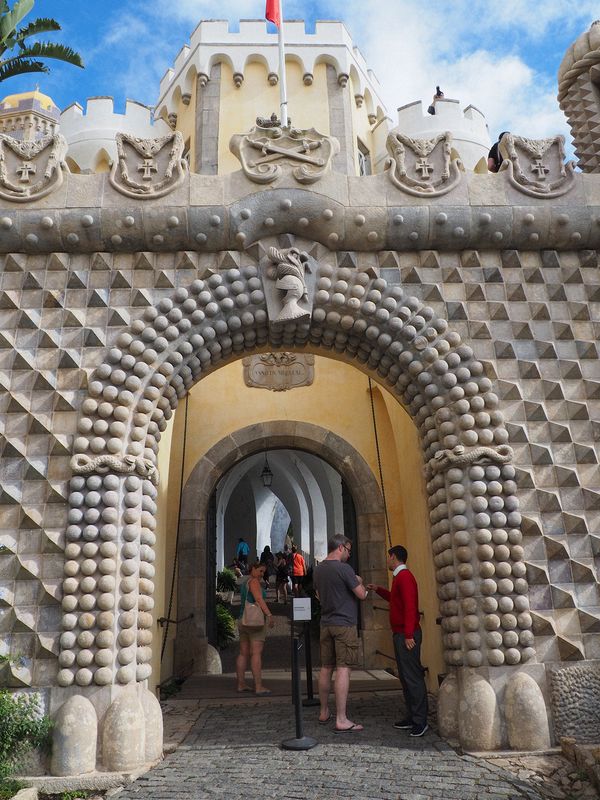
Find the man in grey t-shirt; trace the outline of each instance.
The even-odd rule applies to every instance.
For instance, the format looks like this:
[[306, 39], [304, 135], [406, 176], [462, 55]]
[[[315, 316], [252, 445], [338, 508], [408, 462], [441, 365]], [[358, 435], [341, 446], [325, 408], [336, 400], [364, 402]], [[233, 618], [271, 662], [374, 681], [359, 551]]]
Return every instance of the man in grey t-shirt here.
[[362, 580], [347, 563], [353, 543], [342, 534], [335, 534], [328, 542], [328, 557], [314, 568], [314, 586], [321, 605], [320, 641], [321, 651], [321, 669], [319, 679], [319, 696], [321, 705], [319, 723], [326, 724], [332, 718], [329, 709], [329, 696], [333, 670], [336, 669], [335, 689], [336, 713], [335, 733], [357, 732], [363, 730], [363, 726], [352, 722], [346, 715], [346, 707], [351, 669], [358, 663], [357, 609], [359, 600], [365, 600], [367, 593]]

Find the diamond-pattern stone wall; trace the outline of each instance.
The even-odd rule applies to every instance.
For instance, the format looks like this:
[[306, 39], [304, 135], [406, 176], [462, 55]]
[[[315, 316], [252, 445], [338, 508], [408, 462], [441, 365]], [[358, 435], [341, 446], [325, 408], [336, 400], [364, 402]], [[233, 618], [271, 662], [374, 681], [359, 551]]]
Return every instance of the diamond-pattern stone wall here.
[[[600, 507], [599, 477], [600, 375], [597, 344], [600, 313], [600, 274], [596, 252], [514, 251], [331, 253], [321, 246], [302, 243], [319, 263], [380, 276], [423, 301], [471, 347], [498, 395], [514, 457], [515, 481], [524, 518], [522, 543], [491, 540], [493, 558], [502, 562], [503, 547], [523, 548], [531, 611], [500, 603], [500, 631], [490, 618], [486, 646], [496, 641], [508, 650], [515, 635], [511, 617], [530, 613], [540, 661], [597, 659], [600, 646], [600, 605], [597, 577]], [[70, 460], [88, 380], [127, 326], [176, 290], [219, 271], [257, 263], [264, 250], [263, 244], [244, 253], [227, 251], [215, 254], [179, 253], [5, 255], [0, 273], [0, 399], [2, 474], [0, 501], [0, 624], [13, 661], [3, 666], [2, 682], [11, 685], [50, 685], [56, 680], [60, 642], [75, 636], [61, 627], [70, 613], [62, 568], [72, 559], [64, 536], [69, 520]], [[86, 542], [77, 557], [100, 558], [94, 542]], [[82, 670], [88, 657], [84, 635], [76, 647]], [[450, 622], [444, 633], [448, 647], [456, 637]], [[93, 527], [95, 511], [91, 504], [83, 512]], [[432, 526], [439, 522], [439, 504], [432, 509]], [[521, 647], [532, 644], [524, 627]], [[369, 361], [365, 350], [357, 349], [358, 360]], [[476, 549], [490, 547], [490, 541], [477, 541]], [[334, 335], [320, 344], [335, 346]]]

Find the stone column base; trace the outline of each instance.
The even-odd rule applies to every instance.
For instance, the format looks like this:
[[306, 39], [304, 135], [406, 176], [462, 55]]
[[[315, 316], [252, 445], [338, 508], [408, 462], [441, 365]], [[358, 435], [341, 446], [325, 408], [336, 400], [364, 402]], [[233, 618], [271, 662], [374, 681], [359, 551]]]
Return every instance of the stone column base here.
[[125, 687], [112, 686], [91, 690], [53, 689], [51, 693], [51, 709], [54, 719], [51, 772], [55, 776], [71, 776], [84, 775], [99, 770], [111, 772], [131, 773], [162, 758], [163, 736], [162, 712], [157, 698], [142, 684], [133, 684]]
[[546, 699], [547, 691], [545, 665], [533, 664], [528, 666], [511, 667], [459, 668], [447, 676], [441, 685], [438, 700], [438, 722], [441, 736], [458, 742], [466, 751], [489, 751], [509, 749], [531, 751], [546, 750], [552, 746], [553, 738]]

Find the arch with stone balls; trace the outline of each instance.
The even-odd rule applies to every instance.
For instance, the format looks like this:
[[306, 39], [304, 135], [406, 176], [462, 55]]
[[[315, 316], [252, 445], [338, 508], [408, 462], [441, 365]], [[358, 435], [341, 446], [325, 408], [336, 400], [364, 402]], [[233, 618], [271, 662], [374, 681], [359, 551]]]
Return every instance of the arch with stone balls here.
[[411, 415], [419, 430], [427, 476], [428, 502], [446, 662], [451, 666], [515, 665], [531, 659], [534, 653], [514, 466], [510, 463], [456, 464], [439, 456], [461, 444], [471, 456], [479, 447], [495, 453], [507, 445], [508, 436], [491, 382], [472, 350], [432, 309], [400, 287], [368, 272], [322, 264], [318, 268], [311, 319], [282, 324], [270, 323], [265, 294], [266, 274], [256, 265], [225, 270], [195, 281], [149, 308], [121, 334], [89, 381], [87, 398], [83, 400], [73, 452], [103, 466], [97, 471], [72, 476], [67, 533], [59, 685], [131, 684], [149, 678], [152, 645], [156, 487], [143, 469], [126, 475], [110, 470], [111, 458], [148, 465], [156, 463], [160, 437], [179, 400], [204, 374], [259, 348], [294, 350], [301, 348], [349, 361], [391, 391]]

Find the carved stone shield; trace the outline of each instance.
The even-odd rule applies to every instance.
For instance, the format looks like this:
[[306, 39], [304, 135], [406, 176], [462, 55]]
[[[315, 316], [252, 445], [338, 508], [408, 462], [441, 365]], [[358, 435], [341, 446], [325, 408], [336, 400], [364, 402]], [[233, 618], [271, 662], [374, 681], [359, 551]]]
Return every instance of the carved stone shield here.
[[65, 161], [67, 146], [65, 138], [59, 134], [34, 141], [19, 141], [0, 133], [0, 198], [16, 202], [25, 202], [34, 201], [45, 196], [61, 185], [63, 181], [63, 171], [68, 171]]
[[152, 139], [142, 139], [120, 132], [116, 136], [118, 160], [113, 166], [109, 178], [112, 186], [122, 194], [139, 199], [155, 199], [166, 195], [182, 183], [187, 169], [187, 163], [183, 157], [184, 141], [181, 132], [174, 132], [163, 137]]
[[431, 139], [414, 139], [399, 132], [393, 132], [388, 137], [386, 145], [391, 158], [388, 162], [388, 175], [393, 184], [403, 191], [414, 196], [436, 197], [447, 193], [457, 186], [461, 178], [461, 165], [458, 159], [451, 160], [451, 150], [452, 136], [450, 132], [442, 133]]
[[287, 127], [263, 127], [258, 124], [247, 134], [233, 136], [230, 142], [230, 150], [239, 160], [246, 176], [253, 181], [262, 184], [271, 183], [283, 175], [291, 173], [297, 181], [303, 184], [311, 184], [319, 180], [330, 168], [332, 159], [339, 151], [339, 144], [337, 139], [320, 134], [315, 129], [303, 130]]
[[500, 169], [501, 173], [506, 170], [510, 184], [528, 196], [551, 198], [560, 196], [569, 191], [573, 184], [575, 161], [565, 162], [564, 136], [558, 135], [546, 139], [534, 140], [508, 133], [503, 136], [500, 142], [500, 152], [504, 159]]

